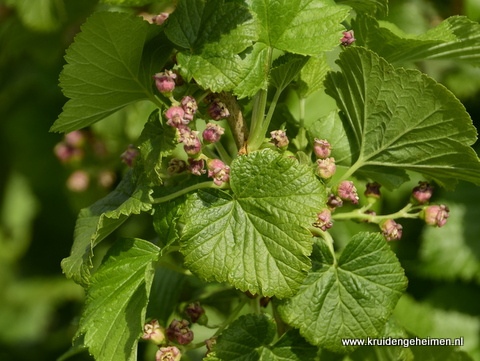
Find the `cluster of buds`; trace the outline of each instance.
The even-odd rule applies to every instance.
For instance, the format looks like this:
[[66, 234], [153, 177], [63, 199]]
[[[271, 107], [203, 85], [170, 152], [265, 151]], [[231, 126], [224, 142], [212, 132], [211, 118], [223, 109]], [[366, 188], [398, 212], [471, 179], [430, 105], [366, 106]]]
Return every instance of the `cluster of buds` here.
[[342, 45], [346, 47], [347, 46], [351, 45], [352, 43], [356, 41], [356, 40], [354, 37], [354, 31], [352, 30], [350, 30], [346, 32], [343, 32], [343, 38], [340, 40]]
[[193, 340], [194, 336], [193, 332], [190, 330], [188, 321], [184, 319], [180, 321], [176, 319], [174, 319], [166, 330], [166, 332], [168, 339], [182, 345], [187, 345]]
[[272, 140], [270, 143], [273, 143], [276, 147], [280, 148], [284, 148], [285, 147], [289, 144], [289, 140], [287, 136], [286, 135], [286, 131], [282, 130], [275, 130], [270, 133]]
[[57, 158], [63, 163], [68, 163], [83, 159], [84, 155], [84, 151], [83, 146], [85, 142], [86, 138], [84, 132], [79, 130], [68, 133], [64, 136], [64, 140], [56, 144], [54, 148], [54, 152]]
[[167, 70], [165, 72], [155, 73], [157, 74], [153, 75], [153, 79], [155, 80], [155, 84], [159, 92], [163, 94], [168, 94], [172, 92], [175, 88], [176, 82], [175, 84], [175, 80], [177, 77], [177, 73], [176, 75], [173, 71]]

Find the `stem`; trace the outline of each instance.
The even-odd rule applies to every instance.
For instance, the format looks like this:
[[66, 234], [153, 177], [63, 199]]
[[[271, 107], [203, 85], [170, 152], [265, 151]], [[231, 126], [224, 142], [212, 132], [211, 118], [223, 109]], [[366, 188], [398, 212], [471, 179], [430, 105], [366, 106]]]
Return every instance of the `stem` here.
[[213, 159], [217, 158], [216, 154], [209, 148], [207, 146], [203, 145], [202, 148], [203, 153], [209, 158]]
[[267, 131], [272, 117], [277, 104], [280, 96], [283, 90], [284, 89], [277, 88], [271, 103], [269, 107], [269, 110], [267, 115], [263, 121], [262, 132], [264, 138]]
[[333, 265], [337, 267], [337, 260], [335, 254], [334, 247], [333, 245], [334, 241], [330, 234], [327, 232], [315, 227], [312, 226], [308, 228], [312, 234], [319, 236], [325, 241], [333, 257], [334, 261]]
[[214, 145], [221, 158], [224, 163], [230, 165], [232, 161], [232, 159], [222, 144], [218, 141], [219, 142], [215, 142]]
[[331, 186], [332, 188], [343, 181], [347, 179], [356, 171], [364, 165], [363, 161], [357, 160], [347, 171], [345, 174], [344, 173], [338, 181], [337, 179], [337, 182]]
[[405, 207], [398, 211], [394, 213], [387, 215], [376, 215], [364, 214], [361, 210], [357, 210], [350, 212], [341, 213], [332, 215], [332, 219], [340, 220], [343, 219], [363, 219], [373, 223], [380, 223], [380, 221], [385, 219], [408, 218], [418, 218], [419, 214], [417, 213], [407, 213], [411, 210], [416, 210], [410, 202]]
[[222, 324], [215, 333], [212, 337], [219, 336], [217, 335], [221, 334], [226, 327], [235, 320], [239, 313], [248, 302], [250, 300], [246, 297], [244, 297], [244, 298], [237, 306], [232, 312], [229, 316]]
[[306, 98], [301, 97], [299, 103], [299, 122], [300, 128], [302, 128], [304, 127], [305, 113], [305, 106]]
[[214, 185], [213, 181], [208, 181], [206, 182], [198, 183], [194, 185], [185, 188], [179, 191], [163, 197], [155, 198], [154, 198], [152, 203], [155, 204], [166, 202], [182, 195], [198, 189], [205, 188], [215, 188], [218, 186]]

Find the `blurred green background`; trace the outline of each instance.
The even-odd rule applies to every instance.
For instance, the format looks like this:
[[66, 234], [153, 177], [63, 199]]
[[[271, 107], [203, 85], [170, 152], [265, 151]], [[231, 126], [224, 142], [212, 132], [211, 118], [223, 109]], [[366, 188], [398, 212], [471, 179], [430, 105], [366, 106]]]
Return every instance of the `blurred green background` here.
[[[61, 275], [60, 261], [70, 253], [75, 219], [79, 210], [107, 194], [120, 178], [125, 169], [119, 157], [128, 144], [135, 141], [150, 109], [149, 104], [138, 104], [104, 120], [81, 134], [83, 155], [65, 164], [55, 157], [54, 147], [63, 140], [63, 135], [48, 132], [66, 100], [58, 85], [58, 76], [64, 64], [64, 53], [87, 16], [98, 9], [112, 9], [112, 5], [100, 4], [94, 0], [0, 0], [0, 154], [4, 154], [0, 174], [0, 361], [31, 360], [55, 360], [69, 349], [84, 299], [83, 289]], [[426, 228], [420, 221], [413, 220], [402, 222], [405, 232], [402, 240], [392, 245], [406, 270], [409, 281], [408, 295], [402, 298], [396, 311], [397, 318], [409, 333], [423, 337], [465, 337], [465, 349], [474, 360], [480, 359], [480, 190], [462, 182], [455, 193], [436, 192], [434, 201], [449, 204], [452, 216], [443, 229]], [[424, 32], [446, 17], [456, 14], [462, 14], [480, 22], [480, 0], [399, 0], [390, 2], [390, 20], [407, 32], [416, 34]], [[449, 87], [465, 105], [476, 126], [480, 127], [480, 70], [448, 61], [415, 63], [420, 69]], [[381, 204], [384, 212], [395, 211], [407, 201], [411, 190], [419, 179], [415, 178], [392, 195], [386, 192]], [[123, 235], [147, 236], [153, 231], [146, 218], [136, 217], [119, 231]], [[113, 8], [134, 13], [158, 13], [170, 4], [167, 0], [152, 5], [135, 8]], [[339, 239], [347, 239], [360, 228], [356, 223], [346, 223], [344, 227], [334, 227], [334, 235]], [[307, 106], [311, 117], [324, 113], [322, 103], [313, 99]], [[90, 359], [84, 353], [71, 358], [75, 360]], [[78, 179], [69, 178], [76, 171], [83, 171]]]

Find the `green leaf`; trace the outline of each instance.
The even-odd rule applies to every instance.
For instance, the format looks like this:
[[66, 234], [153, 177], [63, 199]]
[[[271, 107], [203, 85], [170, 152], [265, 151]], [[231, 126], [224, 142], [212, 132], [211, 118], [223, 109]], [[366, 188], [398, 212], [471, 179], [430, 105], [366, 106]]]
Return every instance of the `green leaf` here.
[[308, 96], [321, 89], [324, 88], [324, 80], [327, 74], [331, 69], [327, 62], [325, 52], [318, 56], [314, 56], [310, 57], [308, 61], [301, 71], [300, 76], [297, 82], [299, 86], [298, 92], [301, 98], [307, 98]]
[[155, 212], [153, 218], [153, 225], [156, 232], [159, 237], [160, 245], [161, 243], [165, 248], [180, 238], [176, 227], [178, 220], [183, 212], [183, 208], [185, 201], [184, 197], [179, 197], [167, 202], [154, 205]]
[[136, 184], [133, 179], [133, 171], [129, 170], [115, 190], [105, 197], [87, 208], [82, 209], [77, 219], [74, 234], [74, 241], [70, 256], [62, 260], [62, 268], [67, 277], [84, 286], [88, 286], [90, 275], [90, 269], [92, 266], [93, 248], [118, 227], [132, 214], [138, 214], [143, 211], [148, 211], [152, 208], [150, 195], [152, 191], [146, 184], [142, 183]]
[[155, 3], [161, 3], [165, 1], [163, 0], [101, 0], [100, 3], [104, 3], [116, 5], [133, 6], [142, 6]]
[[311, 343], [335, 352], [343, 353], [352, 351], [355, 347], [342, 345], [341, 340], [345, 338], [359, 338], [376, 337], [384, 326], [407, 284], [407, 280], [399, 262], [382, 235], [378, 233], [360, 233], [353, 237], [344, 249], [337, 264], [325, 242], [321, 240], [316, 241], [312, 255], [313, 267], [296, 296], [282, 302], [278, 309], [283, 319], [292, 326], [298, 328], [303, 336]]
[[88, 126], [102, 119], [129, 104], [142, 100], [149, 99], [154, 100], [152, 88], [153, 83], [152, 75], [160, 70], [168, 59], [172, 49], [172, 45], [161, 32], [162, 27], [147, 22], [138, 17], [134, 17], [125, 13], [105, 12], [95, 12], [85, 23], [82, 27], [82, 32], [76, 36], [75, 41], [69, 48], [65, 57], [67, 62], [60, 76], [60, 84], [66, 97], [70, 98], [64, 107], [62, 113], [50, 130], [68, 132]]
[[463, 351], [458, 349], [457, 347], [449, 346], [440, 347], [436, 346], [412, 346], [411, 350], [414, 356], [415, 360], [430, 361], [474, 361], [475, 359]]
[[255, 13], [256, 19], [260, 27], [260, 36], [259, 41], [271, 47], [297, 54], [317, 56], [321, 51], [328, 51], [339, 45], [345, 29], [340, 23], [349, 15], [350, 8], [346, 6], [339, 6], [329, 0], [248, 0], [251, 10]]
[[315, 219], [315, 214], [324, 207], [326, 199], [324, 186], [319, 182], [309, 167], [299, 164], [296, 160], [280, 155], [270, 149], [237, 158], [232, 162], [230, 183], [233, 195], [217, 190], [202, 190], [188, 198], [184, 215], [185, 228], [181, 243], [181, 251], [185, 256], [186, 266], [204, 281], [228, 281], [241, 290], [281, 298], [293, 295], [299, 288], [310, 266], [308, 256], [311, 251], [312, 242], [310, 233], [307, 229]]
[[391, 24], [384, 22], [380, 23], [369, 15], [361, 15], [352, 24], [357, 40], [356, 44], [368, 47], [390, 62], [408, 62], [431, 59], [449, 59], [464, 62], [476, 66], [480, 66], [480, 24], [462, 16], [452, 16], [424, 34], [417, 36], [405, 34]]
[[92, 276], [91, 283], [88, 288], [86, 304], [76, 336], [84, 334], [84, 341], [90, 352], [97, 361], [109, 361], [120, 360], [137, 361], [137, 355], [136, 347], [142, 332], [147, 304], [154, 273], [154, 263], [158, 258], [160, 249], [151, 243], [140, 239], [121, 239], [115, 243], [107, 253], [97, 272]]
[[347, 133], [354, 133], [354, 139], [351, 145], [354, 154], [359, 154], [351, 171], [367, 166], [376, 166], [391, 167], [420, 172], [450, 190], [460, 178], [480, 185], [480, 162], [474, 150], [470, 147], [476, 140], [476, 131], [468, 114], [462, 104], [444, 87], [425, 75], [415, 70], [396, 69], [372, 52], [359, 47], [348, 48], [341, 54], [338, 63], [343, 72], [329, 73], [326, 80], [326, 92], [335, 99], [344, 116], [343, 122]]
[[362, 13], [373, 14], [377, 13], [380, 16], [387, 16], [388, 12], [388, 0], [336, 0], [337, 4], [347, 5], [351, 7], [358, 13]]
[[212, 352], [205, 358], [210, 361], [228, 361], [232, 360], [241, 361], [276, 361], [287, 360], [310, 361], [315, 360], [317, 348], [309, 344], [299, 335], [297, 330], [291, 330], [286, 333], [274, 344], [270, 345], [275, 336], [276, 330], [276, 324], [270, 315], [266, 314], [254, 315], [256, 314], [250, 314], [241, 317], [232, 323], [227, 330], [222, 333], [218, 338]]
[[298, 74], [303, 67], [308, 61], [310, 57], [307, 57], [288, 53], [274, 60], [270, 74], [271, 82], [272, 85], [279, 89], [284, 89]]
[[163, 175], [161, 171], [163, 158], [172, 154], [178, 144], [176, 132], [175, 128], [163, 125], [159, 118], [159, 110], [155, 109], [151, 114], [138, 140], [139, 143], [140, 153], [146, 173], [150, 181], [155, 185], [160, 185], [163, 183], [162, 178]]

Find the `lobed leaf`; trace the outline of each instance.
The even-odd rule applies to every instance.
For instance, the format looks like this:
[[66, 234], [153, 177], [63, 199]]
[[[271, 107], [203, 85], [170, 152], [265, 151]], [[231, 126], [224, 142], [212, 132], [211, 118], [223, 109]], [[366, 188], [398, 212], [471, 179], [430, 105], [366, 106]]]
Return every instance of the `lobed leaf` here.
[[90, 125], [102, 119], [129, 104], [142, 100], [153, 98], [153, 84], [152, 75], [162, 69], [169, 57], [172, 50], [172, 45], [161, 32], [162, 27], [147, 22], [138, 17], [134, 17], [125, 13], [107, 12], [97, 12], [90, 16], [81, 28], [82, 32], [76, 36], [74, 43], [68, 49], [65, 58], [67, 62], [60, 76], [60, 84], [66, 97], [70, 98], [65, 105], [61, 114], [52, 127], [50, 131], [70, 132]]
[[228, 361], [232, 360], [243, 361], [276, 361], [287, 360], [310, 361], [315, 360], [317, 348], [309, 344], [299, 335], [297, 330], [291, 330], [285, 333], [275, 344], [271, 345], [276, 333], [276, 326], [275, 322], [270, 315], [266, 314], [254, 315], [256, 314], [249, 314], [239, 318], [230, 325], [229, 328], [218, 337], [217, 342], [213, 347], [213, 352], [209, 353], [206, 360], [213, 361]]
[[395, 69], [384, 60], [371, 51], [355, 46], [343, 52], [337, 62], [343, 72], [330, 73], [326, 80], [326, 92], [334, 98], [342, 112], [344, 125], [347, 134], [353, 134], [351, 146], [353, 153], [358, 155], [354, 164], [355, 169], [367, 166], [388, 167], [419, 172], [443, 186], [451, 190], [460, 178], [480, 185], [480, 162], [474, 150], [470, 147], [476, 140], [476, 131], [468, 114], [462, 104], [444, 87], [425, 75], [415, 70]]
[[316, 241], [312, 255], [312, 268], [299, 291], [294, 297], [282, 301], [278, 308], [283, 320], [299, 330], [301, 334], [311, 343], [335, 352], [345, 353], [354, 350], [353, 346], [342, 346], [341, 340], [345, 338], [359, 338], [376, 337], [382, 329], [407, 285], [407, 280], [396, 256], [390, 249], [383, 236], [378, 233], [360, 233], [353, 237], [344, 249], [337, 264], [324, 241]]
[[327, 74], [331, 69], [327, 62], [325, 53], [322, 53], [321, 55], [310, 58], [302, 69], [300, 73], [299, 79], [297, 81], [299, 87], [298, 91], [301, 98], [307, 98], [308, 96], [321, 89], [324, 88], [324, 81]]
[[84, 287], [89, 284], [90, 270], [92, 267], [93, 248], [118, 227], [132, 214], [138, 214], [143, 211], [148, 211], [152, 208], [150, 196], [152, 192], [148, 185], [144, 183], [136, 184], [133, 179], [133, 170], [129, 170], [115, 190], [89, 207], [81, 210], [76, 222], [74, 234], [74, 242], [72, 246], [71, 253], [69, 257], [62, 260], [61, 266], [65, 275]]
[[80, 322], [76, 337], [84, 333], [84, 343], [97, 361], [109, 361], [120, 360], [137, 361], [136, 346], [142, 333], [145, 314], [154, 273], [154, 263], [158, 258], [160, 249], [151, 243], [140, 239], [120, 239], [109, 250], [97, 272], [92, 276], [91, 283], [87, 290], [86, 306]]
[[270, 150], [266, 150], [237, 158], [232, 164], [230, 183], [233, 195], [217, 190], [202, 190], [188, 198], [184, 215], [184, 234], [181, 240], [181, 251], [184, 255], [186, 266], [204, 281], [228, 281], [241, 290], [281, 298], [293, 295], [298, 289], [310, 265], [308, 257], [311, 251], [312, 242], [310, 233], [307, 229], [315, 219], [315, 214], [324, 207], [326, 199], [325, 189], [308, 167]]
[[288, 53], [278, 58], [273, 62], [272, 67], [270, 74], [271, 84], [278, 89], [284, 89], [299, 73], [308, 61], [310, 57], [307, 57]]

